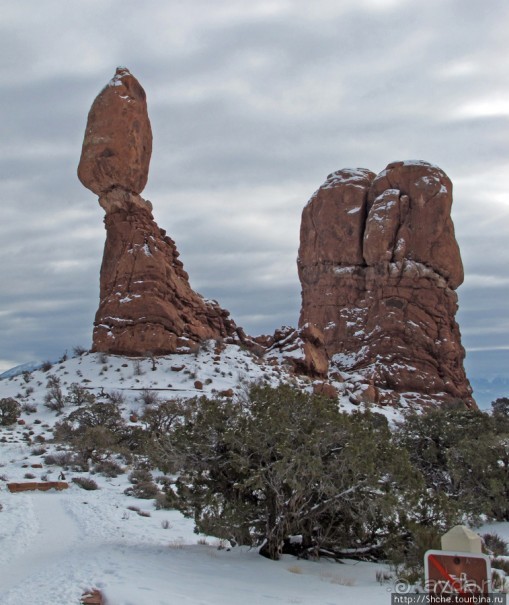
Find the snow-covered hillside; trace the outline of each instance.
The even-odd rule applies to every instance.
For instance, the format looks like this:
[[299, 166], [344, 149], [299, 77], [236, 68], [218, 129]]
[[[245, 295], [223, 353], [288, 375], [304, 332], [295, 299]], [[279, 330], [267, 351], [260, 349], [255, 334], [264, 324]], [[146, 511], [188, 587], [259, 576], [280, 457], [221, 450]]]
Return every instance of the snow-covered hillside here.
[[[31, 371], [12, 374], [0, 381], [0, 398], [13, 397], [22, 404], [21, 424], [0, 428], [0, 605], [77, 605], [84, 590], [99, 587], [110, 605], [232, 604], [312, 604], [337, 605], [348, 602], [364, 605], [389, 602], [392, 582], [378, 583], [381, 575], [391, 575], [386, 565], [347, 561], [342, 565], [326, 560], [317, 562], [303, 561], [286, 555], [277, 563], [260, 557], [255, 549], [227, 548], [215, 538], [195, 535], [193, 523], [176, 511], [155, 509], [153, 500], [141, 500], [125, 495], [129, 470], [115, 478], [74, 470], [64, 471], [70, 489], [61, 491], [9, 493], [7, 482], [58, 480], [62, 468], [45, 463], [45, 457], [58, 449], [58, 444], [52, 443], [52, 429], [59, 416], [44, 405], [48, 379], [58, 380], [64, 395], [75, 382], [106, 402], [108, 395], [122, 393], [122, 408], [125, 419], [142, 411], [148, 393], [163, 399], [201, 395], [235, 396], [250, 382], [262, 380], [275, 385], [281, 381], [297, 383], [301, 388], [312, 388], [312, 381], [302, 377], [297, 378], [283, 365], [261, 359], [234, 345], [224, 346], [220, 352], [211, 343], [194, 354], [176, 355], [153, 359], [136, 359], [88, 353]], [[100, 486], [96, 491], [85, 491], [71, 480], [79, 477], [91, 478]], [[355, 408], [346, 395], [340, 396], [340, 406], [345, 409]], [[392, 420], [399, 414], [392, 408], [384, 411]], [[64, 415], [73, 409], [68, 403]]]
[[0, 395], [14, 397], [23, 402], [37, 404], [43, 400], [49, 375], [56, 376], [60, 381], [64, 391], [73, 383], [79, 384], [97, 395], [121, 391], [130, 405], [136, 408], [136, 401], [141, 390], [148, 389], [155, 391], [163, 398], [179, 397], [185, 398], [203, 394], [212, 395], [231, 388], [235, 390], [240, 389], [247, 382], [262, 380], [275, 384], [289, 377], [283, 368], [265, 363], [247, 351], [233, 345], [227, 345], [217, 355], [211, 342], [194, 354], [179, 354], [153, 358], [132, 358], [96, 353], [87, 353], [55, 363], [48, 370], [46, 365], [32, 372], [24, 371], [24, 365], [17, 372], [6, 372], [0, 383]]
[[[248, 384], [259, 381], [275, 386], [281, 382], [286, 382], [302, 388], [313, 389], [313, 381], [304, 375], [295, 375], [283, 355], [273, 354], [272, 358], [260, 357], [236, 345], [215, 346], [213, 341], [208, 341], [194, 354], [177, 354], [152, 358], [135, 358], [99, 353], [86, 353], [51, 364], [27, 364], [6, 372], [0, 376], [0, 397], [15, 397], [21, 404], [36, 405], [39, 414], [45, 410], [41, 404], [47, 391], [48, 377], [53, 376], [59, 379], [64, 395], [71, 384], [78, 384], [98, 396], [118, 391], [122, 394], [130, 411], [136, 411], [142, 406], [140, 394], [148, 389], [161, 399], [182, 398], [204, 395], [211, 397], [230, 391], [237, 394], [243, 391]], [[348, 411], [359, 408], [359, 404], [352, 403], [352, 394], [361, 393], [366, 384], [366, 379], [361, 375], [343, 372], [343, 381], [331, 378], [327, 382], [338, 392], [338, 402], [342, 410]], [[401, 411], [412, 406], [412, 392], [401, 397], [399, 409], [383, 406], [375, 406], [390, 419], [401, 418]]]
[[[125, 402], [123, 411], [126, 417], [141, 410], [146, 391], [164, 398], [238, 392], [249, 382], [262, 379], [275, 385], [281, 381], [294, 381], [304, 388], [312, 386], [308, 380], [295, 378], [283, 367], [265, 362], [236, 346], [226, 346], [219, 355], [211, 346], [191, 355], [178, 355], [154, 359], [134, 359], [96, 354], [86, 354], [35, 370], [10, 374], [0, 382], [0, 397], [15, 397], [24, 407], [20, 424], [0, 428], [0, 580], [2, 605], [64, 605], [77, 604], [84, 590], [95, 586], [101, 589], [110, 605], [169, 605], [176, 602], [195, 604], [317, 603], [334, 604], [354, 599], [359, 603], [372, 603], [387, 598], [387, 587], [377, 583], [375, 572], [382, 566], [366, 563], [334, 564], [328, 561], [313, 563], [286, 556], [279, 562], [271, 562], [259, 556], [256, 550], [241, 548], [226, 549], [214, 538], [195, 535], [192, 520], [184, 519], [177, 511], [155, 510], [152, 500], [140, 500], [123, 494], [128, 485], [127, 473], [111, 478], [72, 471], [65, 473], [71, 488], [63, 491], [8, 493], [6, 482], [57, 480], [62, 468], [43, 464], [44, 457], [57, 447], [51, 443], [53, 425], [59, 417], [43, 404], [49, 376], [58, 377], [64, 393], [75, 382], [99, 396], [121, 391]], [[78, 476], [92, 476], [101, 489], [86, 492], [70, 480]]]

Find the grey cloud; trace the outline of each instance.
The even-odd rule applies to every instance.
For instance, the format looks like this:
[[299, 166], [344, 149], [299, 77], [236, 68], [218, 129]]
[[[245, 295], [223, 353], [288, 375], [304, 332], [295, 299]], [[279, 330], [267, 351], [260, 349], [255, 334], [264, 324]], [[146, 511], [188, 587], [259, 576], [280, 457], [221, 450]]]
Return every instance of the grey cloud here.
[[[504, 58], [509, 50], [506, 33], [509, 8], [504, 0], [430, 0], [415, 7], [415, 1], [401, 0], [375, 10], [371, 1], [317, 1], [271, 2], [272, 11], [263, 11], [259, 3], [193, 1], [193, 9], [173, 1], [87, 3], [76, 7], [49, 0], [45, 5], [43, 29], [40, 7], [30, 2], [9, 6], [0, 25], [1, 76], [0, 179], [2, 186], [0, 328], [3, 334], [0, 358], [18, 361], [55, 356], [75, 344], [88, 344], [98, 295], [98, 275], [104, 237], [102, 214], [94, 195], [77, 182], [76, 169], [88, 109], [96, 94], [108, 82], [117, 64], [126, 64], [146, 88], [154, 134], [154, 153], [146, 196], [153, 201], [156, 219], [176, 241], [193, 285], [206, 296], [218, 299], [250, 333], [269, 332], [282, 323], [296, 324], [300, 299], [295, 262], [301, 209], [329, 172], [345, 166], [365, 166], [377, 172], [392, 160], [414, 158], [436, 162], [449, 174], [455, 185], [454, 219], [468, 277], [460, 290], [460, 320], [467, 348], [508, 345], [506, 325], [507, 221], [504, 178], [491, 179], [493, 172], [503, 174], [508, 164], [509, 115], [481, 115], [472, 110], [479, 100], [509, 95]], [[495, 353], [491, 358], [502, 373], [506, 367]]]

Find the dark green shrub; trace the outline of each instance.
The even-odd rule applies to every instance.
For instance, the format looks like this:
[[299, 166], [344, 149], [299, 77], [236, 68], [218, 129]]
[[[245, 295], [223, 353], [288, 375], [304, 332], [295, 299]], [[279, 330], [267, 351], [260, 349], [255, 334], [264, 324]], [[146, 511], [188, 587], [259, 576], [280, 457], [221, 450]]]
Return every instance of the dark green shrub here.
[[9, 397], [0, 399], [0, 425], [4, 426], [8, 426], [16, 423], [18, 419], [21, 412], [21, 407], [19, 403], [14, 399]]
[[68, 393], [66, 398], [66, 402], [70, 405], [79, 406], [86, 404], [91, 404], [95, 403], [95, 395], [88, 390], [77, 383], [72, 383], [68, 389]]
[[173, 421], [169, 431], [156, 435], [158, 446], [170, 459], [179, 460], [182, 468], [176, 483], [177, 506], [186, 516], [194, 517], [198, 531], [246, 545], [264, 544], [261, 553], [273, 559], [279, 558], [285, 538], [292, 535], [303, 535], [300, 555], [328, 552], [343, 553], [352, 548], [365, 552], [380, 547], [381, 537], [389, 534], [406, 510], [415, 506], [422, 485], [418, 474], [411, 469], [406, 452], [392, 443], [392, 437], [385, 418], [368, 413], [341, 414], [333, 400], [282, 386], [276, 389], [263, 386], [253, 386], [244, 401], [195, 399], [181, 405], [180, 413]]
[[498, 520], [509, 520], [509, 426], [484, 412], [476, 410], [445, 410], [437, 409], [421, 415], [413, 414], [400, 427], [396, 436], [399, 444], [407, 450], [413, 465], [423, 474], [428, 492], [434, 500], [442, 499], [452, 511], [454, 507], [458, 514], [465, 512], [473, 523], [483, 515]]
[[497, 534], [491, 533], [482, 534], [482, 538], [484, 542], [484, 545], [488, 552], [496, 556], [504, 556], [508, 555], [508, 545], [506, 541]]
[[122, 453], [124, 449], [123, 442], [127, 436], [125, 424], [117, 405], [109, 402], [105, 403], [96, 402], [84, 405], [70, 413], [63, 421], [55, 425], [54, 434], [56, 440], [71, 445], [84, 461], [90, 459], [96, 463], [114, 453]]
[[501, 418], [505, 418], [505, 419], [509, 418], [509, 397], [503, 397], [499, 398], [492, 402], [492, 412], [494, 416]]
[[96, 402], [95, 401], [86, 404], [79, 409], [72, 412], [66, 417], [65, 422], [71, 426], [73, 434], [83, 432], [89, 428], [103, 427], [116, 434], [121, 433], [125, 425], [118, 405], [110, 402]]
[[495, 557], [492, 561], [491, 563], [493, 570], [497, 569], [503, 571], [505, 575], [509, 575], [509, 561], [506, 559]]

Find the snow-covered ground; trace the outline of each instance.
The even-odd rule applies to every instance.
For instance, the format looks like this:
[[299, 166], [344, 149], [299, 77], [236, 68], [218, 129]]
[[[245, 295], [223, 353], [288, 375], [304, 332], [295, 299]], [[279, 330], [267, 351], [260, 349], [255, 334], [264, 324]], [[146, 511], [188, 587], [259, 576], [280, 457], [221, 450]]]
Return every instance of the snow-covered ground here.
[[[259, 381], [276, 386], [281, 382], [291, 383], [301, 388], [312, 389], [312, 381], [304, 375], [297, 376], [285, 362], [283, 356], [265, 359], [235, 345], [224, 345], [219, 352], [211, 340], [194, 354], [177, 354], [154, 358], [133, 358], [95, 353], [89, 353], [54, 363], [50, 370], [36, 369], [40, 364], [26, 364], [0, 375], [0, 397], [13, 397], [22, 403], [37, 405], [39, 416], [45, 409], [42, 405], [47, 389], [48, 378], [53, 375], [59, 379], [64, 394], [74, 382], [86, 388], [96, 395], [103, 395], [113, 392], [121, 392], [132, 412], [142, 408], [141, 395], [143, 391], [149, 390], [157, 394], [160, 399], [187, 398], [202, 395], [211, 397], [231, 389], [235, 394], [239, 394], [251, 383]], [[361, 375], [343, 372], [344, 380], [340, 382], [333, 379], [328, 381], [338, 391], [338, 402], [342, 410], [350, 411], [364, 407], [351, 402], [349, 393], [365, 389], [365, 380]], [[400, 409], [384, 406], [371, 406], [387, 416], [390, 421], [401, 419], [401, 410], [409, 406], [403, 398]], [[55, 414], [46, 411], [50, 420]], [[197, 389], [196, 381], [202, 384]], [[413, 394], [407, 393], [410, 400]]]
[[[147, 389], [157, 391], [162, 399], [174, 397], [185, 398], [203, 394], [211, 395], [230, 388], [237, 390], [249, 382], [262, 380], [275, 384], [289, 376], [282, 367], [269, 364], [235, 345], [226, 345], [217, 355], [211, 342], [195, 354], [179, 354], [153, 358], [132, 358], [94, 353], [89, 353], [54, 363], [49, 370], [39, 369], [31, 372], [21, 373], [25, 366], [21, 366], [18, 374], [14, 376], [12, 371], [4, 373], [0, 382], [0, 397], [14, 397], [21, 402], [42, 403], [47, 389], [47, 382], [50, 375], [59, 378], [64, 392], [73, 383], [77, 383], [98, 395], [115, 391], [123, 392], [127, 401], [136, 409], [140, 391]], [[202, 382], [202, 389], [195, 385], [196, 381]]]
[[[66, 605], [76, 603], [87, 588], [100, 587], [110, 605], [170, 605], [176, 603], [202, 604], [321, 603], [333, 605], [354, 599], [360, 604], [379, 602], [387, 597], [386, 588], [376, 583], [375, 565], [362, 563], [339, 565], [325, 562], [315, 563], [300, 561], [288, 556], [277, 562], [268, 561], [250, 549], [219, 550], [215, 539], [205, 541], [194, 534], [192, 524], [173, 511], [155, 511], [147, 501], [136, 501], [121, 494], [125, 485], [122, 481], [112, 481], [95, 492], [86, 492], [75, 486], [64, 492], [2, 494], [1, 545], [0, 581], [2, 588], [1, 603], [7, 605]], [[133, 504], [151, 512], [151, 517], [143, 517], [126, 508]], [[163, 528], [163, 522], [169, 522], [167, 530]]]
[[[192, 521], [175, 511], [155, 510], [153, 500], [140, 500], [123, 494], [128, 485], [127, 472], [114, 479], [95, 474], [66, 471], [69, 489], [61, 491], [9, 493], [7, 482], [57, 480], [61, 467], [44, 465], [44, 456], [54, 450], [51, 430], [58, 416], [43, 404], [49, 375], [57, 377], [65, 394], [73, 382], [85, 386], [97, 395], [120, 391], [124, 397], [123, 411], [126, 417], [143, 409], [143, 391], [148, 389], [163, 399], [242, 390], [247, 383], [260, 379], [276, 385], [281, 380], [298, 382], [303, 387], [311, 387], [310, 381], [295, 378], [281, 366], [268, 363], [235, 346], [228, 346], [220, 352], [204, 349], [195, 355], [174, 355], [152, 361], [90, 354], [65, 360], [46, 370], [40, 369], [0, 380], [0, 398], [14, 397], [26, 407], [20, 418], [26, 423], [0, 428], [0, 605], [78, 605], [83, 591], [95, 587], [103, 591], [108, 605], [206, 605], [308, 604], [335, 605], [354, 602], [358, 605], [390, 603], [391, 583], [379, 584], [376, 571], [389, 572], [388, 566], [348, 561], [341, 565], [327, 560], [312, 563], [287, 556], [276, 562], [265, 559], [254, 549], [226, 548], [214, 538], [195, 535]], [[70, 481], [77, 476], [93, 477], [100, 489], [88, 492]], [[340, 403], [347, 410], [349, 405], [346, 399]], [[386, 410], [389, 416], [395, 417], [395, 411]]]

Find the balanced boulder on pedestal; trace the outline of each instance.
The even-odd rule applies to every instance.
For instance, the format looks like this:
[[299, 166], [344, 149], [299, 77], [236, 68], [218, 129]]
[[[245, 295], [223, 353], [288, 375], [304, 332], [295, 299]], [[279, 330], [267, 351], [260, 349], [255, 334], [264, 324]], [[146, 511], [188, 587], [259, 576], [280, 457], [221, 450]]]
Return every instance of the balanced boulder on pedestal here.
[[147, 182], [152, 145], [152, 136], [144, 89], [126, 68], [118, 68], [114, 77], [96, 98], [89, 113], [78, 172], [81, 182], [99, 196], [99, 203], [105, 211], [106, 240], [100, 278], [100, 303], [95, 320], [93, 336], [93, 350], [111, 353], [131, 355], [160, 354], [188, 351], [204, 340], [243, 336], [242, 332], [216, 302], [206, 300], [191, 288], [174, 241], [153, 220], [151, 203], [139, 196]]
[[115, 188], [120, 188], [138, 195], [142, 192], [147, 183], [152, 147], [152, 132], [147, 110], [146, 96], [145, 92], [135, 77], [125, 68], [118, 67], [114, 77], [95, 99], [89, 113], [78, 171], [78, 176], [83, 185], [100, 196]]

